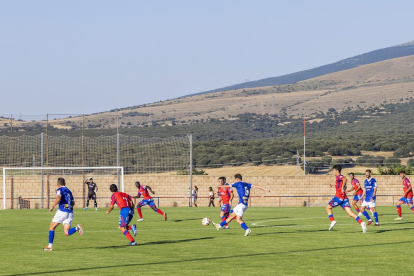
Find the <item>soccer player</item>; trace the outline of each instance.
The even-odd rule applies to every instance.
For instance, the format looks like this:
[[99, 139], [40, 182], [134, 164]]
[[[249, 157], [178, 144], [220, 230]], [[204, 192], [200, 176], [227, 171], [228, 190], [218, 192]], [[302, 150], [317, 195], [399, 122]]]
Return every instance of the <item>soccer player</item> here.
[[122, 192], [118, 192], [117, 184], [110, 184], [110, 191], [112, 192], [111, 201], [109, 208], [106, 213], [109, 214], [114, 208], [114, 204], [116, 203], [120, 209], [119, 224], [119, 229], [126, 237], [130, 241], [129, 245], [133, 246], [136, 245], [136, 241], [134, 239], [127, 230], [132, 230], [134, 236], [136, 236], [137, 231], [136, 229], [136, 225], [134, 224], [131, 226], [128, 225], [133, 217], [134, 203], [135, 199], [134, 199], [129, 195]]
[[137, 211], [140, 218], [136, 221], [144, 221], [142, 214], [141, 207], [147, 205], [156, 212], [163, 216], [165, 221], [167, 220], [167, 214], [158, 209], [157, 208], [152, 198], [149, 193], [149, 190], [152, 194], [156, 194], [155, 193], [151, 188], [150, 186], [141, 185], [140, 182], [136, 181], [135, 184], [138, 190], [138, 194], [133, 198], [140, 198], [142, 194], [143, 198], [137, 205]]
[[411, 210], [414, 214], [413, 199], [413, 193], [411, 184], [409, 180], [406, 176], [406, 173], [403, 169], [400, 173], [400, 176], [403, 181], [402, 183], [404, 192], [402, 196], [397, 203], [396, 208], [397, 206], [398, 217], [394, 220], [402, 220], [401, 205], [405, 203], [406, 204], [410, 207]]
[[375, 221], [375, 225], [373, 226], [379, 226], [378, 217], [375, 206], [376, 206], [376, 198], [377, 186], [376, 181], [375, 179], [371, 177], [371, 170], [367, 169], [365, 173], [366, 177], [365, 181], [364, 182], [364, 191], [362, 197], [364, 200], [362, 204], [361, 205], [361, 211], [368, 220], [367, 226], [368, 225], [372, 224], [372, 220], [369, 216], [367, 212], [365, 210], [366, 207], [369, 207], [373, 214]]
[[331, 222], [329, 230], [333, 229], [337, 222], [334, 219], [332, 209], [338, 206], [340, 206], [347, 212], [349, 216], [354, 218], [361, 226], [364, 234], [366, 231], [366, 223], [361, 220], [358, 216], [353, 213], [350, 206], [348, 197], [346, 195], [346, 181], [347, 181], [346, 177], [341, 174], [342, 167], [339, 165], [334, 165], [333, 170], [336, 180], [334, 185], [330, 185], [331, 187], [335, 187], [336, 191], [335, 197], [330, 201], [326, 207], [326, 211]]
[[357, 213], [360, 213], [360, 210], [358, 206], [357, 205], [358, 201], [360, 201], [362, 197], [363, 191], [363, 190], [360, 185], [359, 181], [355, 178], [355, 174], [353, 172], [349, 173], [349, 174], [351, 178], [351, 183], [352, 187], [346, 192], [350, 192], [354, 191], [353, 193], [354, 197], [352, 203], [352, 205], [355, 209]]
[[51, 213], [57, 204], [59, 207], [50, 225], [49, 232], [49, 245], [43, 248], [46, 251], [52, 251], [52, 249], [54, 238], [55, 230], [59, 224], [63, 223], [64, 231], [64, 235], [69, 236], [78, 231], [81, 236], [83, 233], [83, 229], [80, 223], [76, 227], [70, 228], [73, 218], [73, 207], [75, 203], [73, 196], [70, 190], [66, 187], [65, 178], [58, 178], [57, 182], [56, 199], [50, 208]]
[[[219, 177], [218, 181], [220, 185], [218, 189], [218, 193], [223, 203], [220, 213], [221, 220], [224, 221], [229, 217], [231, 208], [232, 201], [234, 197], [234, 194], [231, 187], [229, 187], [225, 177]], [[228, 224], [224, 225], [224, 229], [229, 229]]]
[[[219, 224], [212, 222], [218, 231], [236, 217], [237, 221], [245, 231], [245, 236], [248, 236], [251, 232], [251, 231], [242, 219], [244, 212], [248, 207], [248, 202], [250, 195], [250, 189], [255, 188], [260, 189], [267, 192], [271, 191], [262, 187], [248, 183], [242, 181], [242, 176], [239, 174], [235, 174], [235, 183], [231, 185], [231, 187], [236, 188], [239, 198], [239, 202], [237, 206], [233, 210], [233, 211], [227, 219], [223, 221]], [[225, 186], [229, 187], [230, 185], [226, 184], [222, 186], [218, 186], [218, 188]]]
[[88, 187], [88, 194], [86, 206], [84, 209], [84, 210], [88, 210], [89, 202], [90, 198], [94, 200], [94, 206], [96, 211], [98, 210], [97, 206], [96, 195], [97, 190], [98, 192], [98, 187], [94, 181], [93, 183], [93, 179], [94, 178], [90, 177], [85, 181], [85, 183]]

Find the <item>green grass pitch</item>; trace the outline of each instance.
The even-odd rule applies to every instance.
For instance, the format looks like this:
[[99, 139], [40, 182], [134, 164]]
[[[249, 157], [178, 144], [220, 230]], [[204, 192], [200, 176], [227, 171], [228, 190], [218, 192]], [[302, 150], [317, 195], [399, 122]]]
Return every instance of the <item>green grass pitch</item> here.
[[414, 216], [405, 205], [403, 211], [404, 220], [397, 222], [393, 220], [397, 215], [394, 207], [378, 207], [380, 227], [369, 226], [366, 234], [362, 233], [361, 228], [353, 219], [346, 216], [345, 212], [338, 208], [333, 211], [338, 223], [333, 231], [327, 231], [330, 223], [323, 208], [250, 208], [246, 211], [244, 219], [253, 232], [250, 236], [244, 238], [244, 232], [236, 221], [230, 224], [231, 229], [218, 231], [212, 226], [202, 226], [201, 221], [204, 216], [218, 222], [219, 208], [160, 208], [168, 213], [168, 221], [163, 221], [162, 217], [148, 208], [143, 208], [144, 222], [136, 222], [137, 214], [133, 221], [138, 225], [137, 246], [126, 246], [129, 242], [117, 228], [119, 209], [115, 209], [109, 216], [104, 209], [87, 211], [76, 209], [73, 224], [82, 223], [84, 230], [83, 237], [76, 233], [69, 237], [64, 236], [62, 226], [57, 227], [53, 251], [47, 252], [41, 249], [48, 244], [48, 226], [55, 212], [50, 213], [46, 210], [12, 210], [0, 211], [0, 275], [7, 275], [208, 275], [323, 275], [344, 274], [385, 275], [410, 274], [413, 255]]

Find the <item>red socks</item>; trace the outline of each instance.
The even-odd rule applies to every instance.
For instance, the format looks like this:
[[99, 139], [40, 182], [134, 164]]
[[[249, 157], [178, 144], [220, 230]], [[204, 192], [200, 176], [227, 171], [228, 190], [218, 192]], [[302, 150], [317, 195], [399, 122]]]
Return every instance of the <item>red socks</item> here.
[[142, 215], [142, 213], [141, 208], [137, 208], [138, 214], [141, 219], [143, 218]]
[[128, 231], [127, 229], [124, 233], [124, 234], [126, 237], [128, 239], [132, 242], [134, 242], [134, 238], [132, 237]]
[[401, 206], [397, 206], [397, 210], [399, 217], [402, 217], [401, 210]]
[[164, 213], [159, 209], [157, 209], [157, 213], [161, 214], [159, 215], [164, 215]]

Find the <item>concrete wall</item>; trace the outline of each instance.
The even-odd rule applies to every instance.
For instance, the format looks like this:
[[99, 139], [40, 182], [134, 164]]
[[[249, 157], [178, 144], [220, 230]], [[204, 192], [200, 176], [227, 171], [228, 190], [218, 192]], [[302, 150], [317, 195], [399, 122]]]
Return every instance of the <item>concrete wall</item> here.
[[[325, 206], [334, 194], [334, 189], [328, 185], [334, 182], [333, 176], [310, 176], [261, 176], [244, 176], [244, 181], [265, 187], [271, 190], [270, 195], [258, 190], [252, 189], [251, 206], [283, 207], [296, 206]], [[151, 186], [156, 193], [155, 197], [160, 197], [159, 202], [160, 206], [188, 206], [188, 200], [189, 176], [162, 176], [141, 174], [143, 175], [125, 175], [125, 192], [136, 196], [135, 180], [142, 184]], [[24, 205], [18, 205], [17, 197], [30, 198], [30, 208], [40, 208], [42, 204], [41, 197], [41, 177], [36, 175], [13, 176], [13, 184], [11, 177], [7, 177], [6, 184], [7, 208], [18, 208]], [[380, 205], [393, 205], [402, 193], [402, 182], [399, 176], [375, 176], [378, 182], [378, 195], [396, 195], [394, 196], [379, 196], [376, 202]], [[101, 176], [95, 175], [94, 180], [99, 187], [98, 196], [98, 207], [106, 207], [110, 201], [111, 193], [108, 186], [112, 183], [117, 183], [117, 176]], [[199, 188], [199, 206], [208, 206], [208, 187], [217, 185], [217, 176], [193, 176], [193, 184]], [[86, 185], [82, 184], [82, 176], [63, 176], [66, 180], [67, 186], [73, 193], [78, 207], [83, 207], [83, 190], [87, 194]], [[56, 182], [58, 175], [44, 176], [44, 196], [50, 199], [42, 201], [45, 209], [55, 200]], [[3, 188], [1, 185], [0, 189], [1, 201], [0, 209], [3, 209]], [[363, 182], [365, 176], [358, 176], [359, 182]], [[304, 196], [302, 197], [288, 198], [279, 196]], [[228, 182], [232, 182], [233, 178], [228, 176]], [[11, 201], [10, 196], [16, 199]], [[320, 195], [317, 197], [306, 197]], [[90, 206], [94, 207], [92, 202]], [[158, 203], [158, 199], [154, 200]]]

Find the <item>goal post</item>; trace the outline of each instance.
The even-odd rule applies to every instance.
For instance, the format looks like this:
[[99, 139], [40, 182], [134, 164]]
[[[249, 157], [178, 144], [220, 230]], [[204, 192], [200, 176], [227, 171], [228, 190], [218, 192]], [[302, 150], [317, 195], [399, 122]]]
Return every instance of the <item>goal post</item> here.
[[[13, 209], [15, 204], [26, 204], [30, 206], [30, 199], [36, 203], [35, 208], [44, 208], [45, 199], [49, 207], [49, 200], [55, 200], [55, 195], [50, 192], [56, 189], [54, 185], [58, 177], [64, 177], [75, 198], [82, 198], [85, 202], [85, 193], [86, 185], [83, 183], [86, 177], [93, 177], [99, 188], [105, 194], [109, 194], [104, 187], [110, 182], [119, 184], [121, 192], [125, 192], [124, 179], [124, 166], [108, 166], [104, 167], [3, 167], [2, 181], [3, 199], [3, 209], [6, 210], [10, 199], [10, 208]], [[14, 199], [18, 203], [14, 204]], [[53, 179], [51, 183], [50, 185], [50, 179]]]

